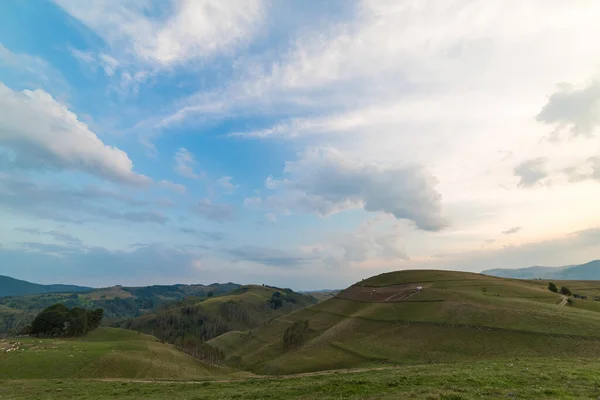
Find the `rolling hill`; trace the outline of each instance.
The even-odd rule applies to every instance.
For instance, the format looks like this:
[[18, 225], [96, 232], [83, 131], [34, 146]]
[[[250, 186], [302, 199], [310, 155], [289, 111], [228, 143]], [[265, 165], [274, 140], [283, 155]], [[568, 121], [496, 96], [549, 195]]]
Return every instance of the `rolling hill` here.
[[253, 285], [246, 285], [223, 295], [210, 297], [202, 299], [189, 299], [168, 305], [162, 309], [122, 323], [120, 327], [151, 334], [170, 343], [174, 344], [180, 349], [193, 355], [216, 363], [221, 360], [222, 355], [211, 351], [203, 345], [206, 341], [233, 330], [247, 330], [266, 324], [271, 320], [280, 316], [316, 303], [317, 299], [309, 295], [300, 294], [288, 289], [282, 289], [274, 287]]
[[495, 269], [482, 271], [482, 274], [506, 278], [527, 279], [569, 280], [600, 280], [600, 260], [596, 260], [585, 264], [559, 267], [546, 267], [538, 266], [519, 269]]
[[[321, 303], [281, 316], [267, 325], [248, 331], [232, 331], [209, 341], [208, 345], [223, 353], [227, 364], [257, 373], [284, 374], [344, 368], [379, 366], [383, 364], [451, 363], [461, 361], [490, 360], [511, 357], [600, 357], [600, 303], [592, 300], [576, 300], [572, 306], [560, 306], [561, 296], [547, 291], [547, 282], [514, 280], [462, 272], [418, 270], [382, 274], [360, 282]], [[600, 285], [596, 282], [574, 282], [573, 289], [591, 296], [600, 294]]]
[[30, 323], [38, 312], [54, 303], [62, 303], [69, 307], [100, 308], [104, 309], [105, 323], [109, 324], [119, 319], [136, 317], [172, 302], [178, 301], [186, 298], [199, 299], [212, 295], [217, 295], [229, 292], [241, 286], [234, 283], [219, 284], [215, 283], [210, 285], [159, 285], [144, 287], [127, 287], [117, 286], [72, 293], [50, 293], [0, 298], [0, 335], [4, 334], [15, 333], [24, 326]]
[[0, 275], [0, 297], [13, 296], [19, 296], [37, 294], [63, 292], [61, 293], [88, 291], [93, 288], [71, 285], [56, 284], [46, 285], [38, 284]]
[[[176, 350], [173, 346], [160, 342], [154, 337], [116, 328], [99, 328], [80, 338], [61, 339], [22, 338], [0, 341], [0, 378], [5, 379], [56, 379], [89, 378], [184, 379], [196, 379], [206, 376], [214, 376], [228, 373], [228, 369], [209, 366], [190, 356]], [[7, 352], [8, 348], [15, 349]]]

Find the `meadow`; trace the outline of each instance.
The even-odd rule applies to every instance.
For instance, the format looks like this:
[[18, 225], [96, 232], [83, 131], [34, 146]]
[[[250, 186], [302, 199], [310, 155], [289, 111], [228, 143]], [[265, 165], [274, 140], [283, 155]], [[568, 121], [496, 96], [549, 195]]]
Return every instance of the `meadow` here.
[[508, 359], [470, 363], [417, 365], [356, 372], [351, 371], [276, 378], [258, 378], [181, 381], [100, 380], [78, 379], [56, 379], [0, 380], [0, 398], [9, 400], [26, 399], [51, 399], [58, 398], [99, 399], [114, 398], [135, 400], [140, 399], [206, 400], [213, 399], [283, 399], [311, 400], [356, 399], [417, 399], [440, 400], [499, 399], [596, 399], [600, 394], [600, 363], [587, 359], [548, 359]]

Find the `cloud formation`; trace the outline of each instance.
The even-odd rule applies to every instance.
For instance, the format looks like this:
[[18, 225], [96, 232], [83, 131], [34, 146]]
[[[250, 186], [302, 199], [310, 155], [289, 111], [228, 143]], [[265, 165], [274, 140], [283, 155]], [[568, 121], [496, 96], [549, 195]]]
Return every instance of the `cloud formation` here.
[[219, 185], [225, 192], [230, 193], [234, 191], [235, 189], [239, 188], [239, 185], [233, 184], [232, 181], [233, 178], [230, 176], [226, 176], [219, 178], [217, 181], [217, 185]]
[[513, 227], [509, 229], [501, 232], [504, 235], [509, 235], [517, 233], [522, 230], [522, 227]]
[[187, 190], [185, 186], [181, 184], [179, 184], [166, 180], [161, 180], [156, 183], [160, 186], [182, 194], [187, 192]]
[[14, 213], [20, 213], [38, 218], [80, 224], [85, 221], [106, 222], [107, 219], [124, 222], [150, 223], [165, 224], [169, 218], [155, 210], [139, 209], [152, 204], [145, 201], [135, 199], [114, 191], [91, 186], [80, 189], [76, 189], [56, 183], [39, 183], [31, 180], [18, 178], [4, 173], [0, 173], [0, 207]]
[[437, 231], [446, 226], [447, 222], [442, 215], [442, 196], [435, 188], [437, 181], [427, 170], [419, 166], [402, 167], [362, 162], [332, 148], [319, 148], [301, 153], [299, 160], [287, 162], [285, 169], [285, 179], [276, 183], [271, 179], [267, 181], [269, 187], [277, 187], [276, 194], [267, 198], [251, 198], [246, 200], [246, 205], [267, 205], [294, 211], [316, 213], [324, 216], [353, 208], [361, 208], [369, 212], [381, 212], [392, 215], [397, 219], [405, 219], [413, 221], [419, 229]]
[[235, 215], [233, 207], [227, 204], [212, 203], [209, 199], [202, 199], [193, 207], [193, 211], [205, 218], [217, 222], [225, 222], [235, 220]]
[[[75, 0], [55, 0], [63, 9], [86, 25], [104, 39], [118, 57], [126, 57], [132, 53], [138, 61], [161, 67], [174, 65], [198, 58], [206, 57], [225, 52], [247, 41], [256, 31], [262, 20], [263, 2], [259, 0], [228, 1], [186, 0], [154, 3], [150, 1], [126, 1], [118, 2], [103, 0], [86, 3]], [[165, 9], [169, 11], [166, 15], [159, 13], [160, 17], [149, 15]]]
[[225, 253], [231, 257], [236, 261], [243, 262], [248, 262], [260, 264], [272, 267], [280, 267], [284, 268], [289, 267], [299, 267], [308, 263], [314, 259], [313, 257], [293, 254], [276, 248], [268, 248], [253, 246], [243, 246], [245, 247], [230, 248], [225, 250]]
[[[20, 244], [20, 248], [0, 248], [0, 265], [6, 266], [2, 273], [37, 282], [56, 283], [58, 277], [62, 280], [68, 277], [70, 283], [86, 284], [98, 287], [119, 284], [136, 286], [160, 283], [167, 284], [184, 283], [183, 280], [196, 283], [201, 279], [191, 264], [199, 255], [184, 249], [154, 244], [136, 246], [131, 250], [111, 250], [100, 247], [85, 248], [30, 242]], [[39, 269], [22, 268], [21, 265], [39, 265], [44, 267]]]
[[[126, 153], [119, 149], [105, 144], [90, 130], [86, 124], [78, 120], [77, 116], [43, 90], [25, 90], [17, 93], [0, 82], [0, 161], [7, 166], [16, 168], [59, 171], [64, 170], [81, 171], [98, 177], [116, 182], [133, 185], [143, 185], [149, 183], [150, 179], [133, 171], [133, 164]], [[2, 148], [9, 151], [1, 152]]]
[[547, 124], [556, 126], [556, 134], [564, 128], [569, 130], [573, 136], [585, 136], [590, 137], [600, 125], [600, 81], [595, 80], [590, 82], [587, 86], [578, 87], [570, 84], [564, 84], [560, 85], [557, 91], [550, 96], [547, 103], [537, 116], [537, 121]]
[[548, 161], [546, 157], [540, 157], [535, 159], [523, 161], [515, 167], [513, 171], [514, 175], [520, 178], [518, 186], [524, 188], [528, 188], [532, 187], [549, 176], [547, 169], [547, 163]]
[[37, 228], [16, 228], [13, 230], [39, 236], [41, 235], [48, 236], [52, 238], [57, 241], [60, 241], [68, 243], [72, 245], [82, 244], [82, 240], [78, 238], [63, 231], [53, 230], [47, 231], [43, 231]]
[[205, 176], [205, 172], [195, 172], [194, 168], [197, 164], [195, 159], [191, 152], [190, 152], [185, 148], [180, 148], [176, 153], [174, 157], [175, 164], [174, 171], [178, 174], [184, 177], [191, 179], [200, 179]]
[[76, 59], [86, 64], [92, 71], [96, 71], [97, 67], [101, 66], [103, 71], [107, 76], [112, 77], [118, 69], [120, 65], [119, 61], [107, 54], [101, 53], [97, 55], [90, 51], [84, 51], [72, 48], [71, 53]]

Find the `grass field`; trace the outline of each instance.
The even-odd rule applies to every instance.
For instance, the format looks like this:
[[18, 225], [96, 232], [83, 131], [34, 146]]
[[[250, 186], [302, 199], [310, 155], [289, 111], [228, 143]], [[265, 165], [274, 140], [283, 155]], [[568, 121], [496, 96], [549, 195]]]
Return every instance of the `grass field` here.
[[[600, 399], [600, 302], [592, 300], [600, 293], [600, 282], [556, 282], [558, 286], [566, 285], [575, 293], [588, 296], [588, 300], [576, 299], [572, 306], [560, 306], [562, 296], [547, 291], [547, 281], [525, 281], [449, 271], [403, 271], [374, 277], [360, 282], [322, 302], [281, 316], [251, 331], [231, 331], [212, 340], [208, 344], [225, 352], [225, 367], [207, 365], [150, 336], [120, 329], [101, 328], [81, 338], [62, 340], [26, 338], [16, 351], [0, 352], [0, 399], [40, 399], [63, 398], [99, 399], [110, 398], [137, 399], [393, 399], [403, 398], [441, 400], [496, 398], [543, 399]], [[271, 294], [271, 289], [255, 286], [231, 294], [249, 303], [263, 304]], [[309, 321], [302, 343], [292, 348], [283, 346], [284, 332], [295, 323]], [[228, 296], [219, 296], [200, 303], [210, 311], [228, 303]]]
[[512, 399], [596, 399], [600, 394], [600, 363], [587, 359], [564, 360], [560, 359], [506, 359], [501, 361], [484, 361], [472, 363], [409, 366], [389, 369], [347, 373], [332, 373], [323, 375], [230, 381], [144, 382], [134, 381], [66, 380], [0, 380], [0, 398], [9, 400], [24, 399], [50, 399], [59, 398], [96, 399], [116, 398], [123, 399], [207, 399], [296, 399], [306, 400], [361, 399], [402, 399], [457, 400], [501, 398]]
[[[269, 325], [247, 332], [230, 332], [211, 340], [209, 344], [224, 351], [231, 364], [262, 374], [285, 374], [332, 369], [435, 362], [440, 363], [511, 357], [542, 357], [553, 356], [576, 357], [600, 357], [600, 303], [592, 300], [576, 300], [573, 306], [558, 307], [561, 297], [547, 290], [547, 282], [512, 280], [459, 272], [443, 271], [402, 271], [378, 276], [363, 281], [340, 293], [334, 298], [278, 318]], [[308, 321], [310, 329], [303, 345], [296, 349], [284, 351], [283, 338], [285, 330], [297, 321]], [[423, 290], [418, 292], [414, 289], [422, 285]]]
[[82, 338], [68, 339], [54, 339], [20, 338], [3, 342], [18, 341], [22, 343], [15, 352], [0, 352], [0, 379], [10, 379], [101, 378], [185, 379], [196, 379], [203, 376], [213, 376], [230, 372], [226, 369], [211, 367], [177, 350], [170, 345], [158, 342], [154, 337], [131, 331], [112, 328], [98, 328]]

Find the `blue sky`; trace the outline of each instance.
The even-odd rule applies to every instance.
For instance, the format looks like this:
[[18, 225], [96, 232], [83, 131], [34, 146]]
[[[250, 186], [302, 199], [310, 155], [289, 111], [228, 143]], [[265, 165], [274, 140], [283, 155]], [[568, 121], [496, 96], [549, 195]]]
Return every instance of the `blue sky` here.
[[151, 1], [7, 0], [0, 8], [0, 273], [43, 283], [69, 282], [94, 286], [227, 281], [265, 283], [301, 289], [341, 287], [383, 271], [414, 268], [434, 268], [479, 271], [490, 268], [572, 264], [599, 258], [600, 198], [600, 52], [597, 2], [534, 1], [518, 5], [497, 1], [333, 1], [313, 2], [253, 0], [217, 2], [196, 0]]

